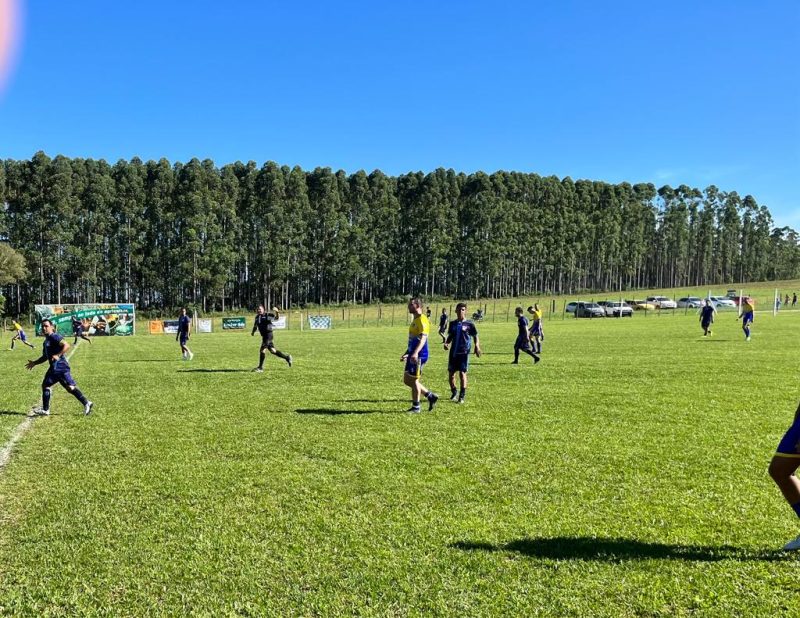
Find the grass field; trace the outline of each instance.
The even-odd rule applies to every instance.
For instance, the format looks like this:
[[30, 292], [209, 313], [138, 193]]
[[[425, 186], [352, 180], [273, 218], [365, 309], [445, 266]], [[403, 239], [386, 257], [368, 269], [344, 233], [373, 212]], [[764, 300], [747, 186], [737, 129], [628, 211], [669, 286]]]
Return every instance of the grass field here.
[[[703, 340], [696, 317], [548, 321], [542, 363], [510, 365], [516, 326], [498, 322], [479, 325], [484, 357], [472, 360], [468, 401], [462, 407], [443, 399], [432, 414], [409, 415], [399, 356], [405, 348], [405, 327], [276, 333], [276, 345], [295, 356], [294, 368], [268, 356], [264, 375], [249, 372], [257, 360], [258, 340], [240, 332], [193, 336], [194, 359], [184, 364], [172, 336], [140, 336], [81, 344], [70, 362], [79, 385], [97, 405], [92, 417], [83, 417], [78, 402], [57, 389], [51, 418], [36, 418], [0, 473], [0, 615], [324, 615], [472, 616], [495, 615], [590, 616], [795, 616], [800, 614], [798, 559], [777, 549], [800, 532], [800, 525], [765, 472], [767, 464], [796, 407], [799, 311], [778, 314], [757, 313], [752, 342], [746, 344], [733, 314], [720, 315], [713, 338]], [[24, 360], [39, 355], [0, 350], [0, 439], [4, 444], [38, 398], [43, 366], [26, 373]], [[422, 381], [447, 396], [445, 353], [435, 344]]]

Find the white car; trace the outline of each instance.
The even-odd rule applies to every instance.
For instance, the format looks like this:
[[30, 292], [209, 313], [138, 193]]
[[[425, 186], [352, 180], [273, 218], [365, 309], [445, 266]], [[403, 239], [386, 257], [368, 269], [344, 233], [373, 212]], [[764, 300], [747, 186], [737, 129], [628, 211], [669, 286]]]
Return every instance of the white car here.
[[633, 308], [625, 302], [619, 301], [600, 301], [598, 304], [603, 308], [607, 316], [614, 317], [633, 317]]
[[708, 297], [714, 307], [718, 309], [735, 309], [737, 306], [735, 302], [731, 299], [727, 297], [721, 296], [712, 296], [714, 295]]
[[652, 303], [659, 309], [674, 309], [678, 307], [675, 301], [665, 296], [651, 296], [645, 300]]
[[681, 298], [677, 301], [677, 308], [690, 308], [695, 309], [700, 308], [705, 304], [702, 298], [690, 296]]

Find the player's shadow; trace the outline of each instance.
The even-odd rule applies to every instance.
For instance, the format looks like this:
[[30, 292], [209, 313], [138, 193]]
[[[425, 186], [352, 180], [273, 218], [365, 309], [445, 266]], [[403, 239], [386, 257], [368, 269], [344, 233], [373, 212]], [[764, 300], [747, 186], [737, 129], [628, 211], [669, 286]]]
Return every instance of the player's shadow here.
[[562, 560], [617, 562], [654, 559], [705, 562], [736, 561], [780, 561], [794, 559], [785, 553], [772, 550], [751, 551], [727, 545], [715, 546], [678, 545], [646, 542], [623, 538], [563, 537], [551, 538], [523, 538], [499, 545], [489, 543], [462, 541], [451, 544], [450, 547], [466, 551], [513, 552], [534, 558]]
[[27, 413], [14, 410], [0, 410], [0, 416], [8, 415], [27, 416]]
[[253, 371], [249, 369], [228, 369], [198, 368], [192, 369], [179, 369], [178, 372], [203, 373], [249, 373]]
[[121, 360], [114, 361], [120, 363], [146, 363], [169, 362], [174, 362], [178, 359], [125, 359]]
[[345, 409], [323, 408], [300, 408], [295, 410], [296, 413], [301, 414], [336, 416], [341, 415], [356, 415], [373, 414], [386, 413], [386, 411], [380, 410], [359, 410]]
[[338, 400], [344, 403], [395, 403], [405, 401], [405, 400], [394, 398], [396, 399], [388, 399], [385, 398], [381, 399], [348, 399]]

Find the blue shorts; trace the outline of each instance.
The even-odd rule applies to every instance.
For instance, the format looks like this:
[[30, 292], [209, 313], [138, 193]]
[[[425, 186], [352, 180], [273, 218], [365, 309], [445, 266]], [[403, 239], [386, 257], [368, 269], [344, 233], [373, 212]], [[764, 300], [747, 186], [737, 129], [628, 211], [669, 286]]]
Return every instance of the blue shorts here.
[[515, 343], [515, 348], [522, 349], [530, 349], [530, 342], [528, 337], [518, 336]]
[[65, 388], [72, 386], [76, 386], [76, 383], [72, 377], [69, 369], [62, 371], [57, 371], [51, 368], [46, 372], [42, 385], [43, 388], [48, 388], [59, 383]]
[[180, 333], [179, 336], [179, 342], [181, 346], [185, 346], [189, 338], [189, 337], [188, 333]]
[[785, 433], [777, 448], [776, 455], [793, 458], [800, 458], [800, 418], [795, 420], [795, 421]]
[[542, 332], [541, 325], [540, 323], [534, 323], [534, 324], [530, 330], [530, 335], [533, 336], [541, 336]]
[[23, 330], [19, 330], [18, 333], [19, 338], [22, 342], [26, 342], [27, 341], [27, 337], [24, 331]]
[[450, 354], [448, 361], [448, 371], [451, 373], [459, 372], [466, 373], [468, 370], [469, 358], [469, 354]]
[[421, 375], [423, 365], [427, 362], [427, 358], [424, 359], [420, 358], [419, 362], [415, 363], [408, 359], [406, 360], [405, 369], [405, 373], [406, 373], [418, 379]]
[[84, 330], [82, 326], [74, 329], [74, 336], [79, 337], [83, 335]]
[[753, 312], [747, 312], [742, 315], [743, 325], [748, 323], [752, 323], [754, 317]]

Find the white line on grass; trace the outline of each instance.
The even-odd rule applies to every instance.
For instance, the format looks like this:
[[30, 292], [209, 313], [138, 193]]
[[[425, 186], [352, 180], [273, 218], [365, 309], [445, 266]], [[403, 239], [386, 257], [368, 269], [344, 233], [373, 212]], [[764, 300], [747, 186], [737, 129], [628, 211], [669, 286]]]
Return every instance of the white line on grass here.
[[[36, 417], [37, 416], [26, 416], [26, 418], [16, 427], [9, 440], [3, 447], [0, 453], [0, 472], [8, 464], [13, 450], [16, 445], [29, 430]], [[68, 362], [80, 344], [78, 341], [67, 355], [66, 359]]]

